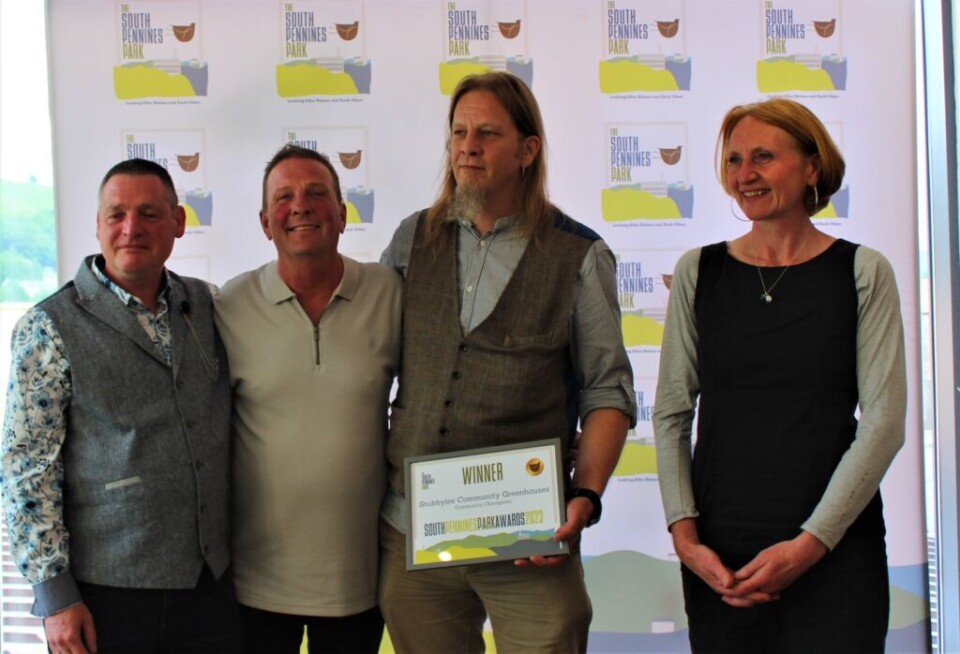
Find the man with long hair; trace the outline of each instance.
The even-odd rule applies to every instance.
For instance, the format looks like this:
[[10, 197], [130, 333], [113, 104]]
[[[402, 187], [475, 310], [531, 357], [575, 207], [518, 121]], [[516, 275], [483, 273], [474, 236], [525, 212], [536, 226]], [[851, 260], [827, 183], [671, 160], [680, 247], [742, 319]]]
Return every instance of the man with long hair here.
[[[499, 652], [584, 652], [592, 613], [584, 582], [578, 547], [581, 530], [600, 519], [600, 497], [614, 468], [636, 411], [630, 365], [623, 346], [615, 284], [615, 259], [598, 235], [562, 213], [546, 199], [545, 133], [535, 97], [519, 79], [503, 72], [465, 78], [451, 97], [445, 182], [435, 205], [404, 220], [380, 261], [404, 273], [403, 352], [398, 396], [392, 408], [388, 441], [389, 487], [382, 513], [380, 599], [389, 632], [398, 652], [444, 651], [483, 652], [482, 626], [489, 615]], [[545, 557], [408, 572], [405, 566], [405, 531], [410, 528], [404, 497], [404, 459], [408, 457], [559, 437], [566, 461], [579, 425], [582, 432], [574, 471], [567, 470], [567, 519], [554, 536], [570, 544], [570, 557]]]

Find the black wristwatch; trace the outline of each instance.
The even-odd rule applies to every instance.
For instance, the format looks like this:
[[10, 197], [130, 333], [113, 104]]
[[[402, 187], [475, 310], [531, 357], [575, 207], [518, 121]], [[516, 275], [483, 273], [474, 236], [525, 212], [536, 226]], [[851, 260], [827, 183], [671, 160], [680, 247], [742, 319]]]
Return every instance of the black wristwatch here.
[[585, 526], [588, 527], [595, 525], [600, 519], [602, 512], [602, 503], [599, 495], [593, 490], [586, 488], [571, 488], [566, 491], [565, 498], [567, 502], [575, 498], [580, 497], [588, 499], [593, 506], [592, 514]]

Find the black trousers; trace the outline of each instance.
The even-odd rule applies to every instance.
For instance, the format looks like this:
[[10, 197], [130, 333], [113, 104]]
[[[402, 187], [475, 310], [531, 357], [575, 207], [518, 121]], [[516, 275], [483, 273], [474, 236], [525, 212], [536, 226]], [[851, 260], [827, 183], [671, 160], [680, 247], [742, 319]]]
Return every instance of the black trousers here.
[[78, 582], [81, 597], [93, 616], [99, 654], [237, 654], [242, 651], [239, 615], [230, 569], [217, 581], [205, 566], [200, 579], [195, 589], [171, 590], [118, 588]]
[[379, 650], [383, 634], [384, 621], [378, 607], [354, 615], [339, 617], [304, 616], [276, 613], [240, 605], [240, 611], [244, 634], [244, 646], [246, 654], [300, 654], [305, 627], [310, 654], [376, 654]]

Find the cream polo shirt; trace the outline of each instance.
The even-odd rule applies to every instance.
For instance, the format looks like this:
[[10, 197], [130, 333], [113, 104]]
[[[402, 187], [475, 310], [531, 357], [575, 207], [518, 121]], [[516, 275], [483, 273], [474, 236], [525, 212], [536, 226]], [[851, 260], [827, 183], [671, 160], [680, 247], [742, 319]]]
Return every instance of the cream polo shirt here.
[[233, 557], [237, 597], [242, 604], [268, 611], [309, 616], [342, 617], [369, 609], [377, 604], [378, 516], [386, 479], [384, 448], [386, 438], [388, 397], [399, 365], [401, 326], [401, 277], [380, 264], [362, 264], [342, 256], [345, 275], [316, 327], [278, 275], [276, 261], [228, 281], [215, 299], [217, 324], [228, 352], [235, 407], [233, 502]]

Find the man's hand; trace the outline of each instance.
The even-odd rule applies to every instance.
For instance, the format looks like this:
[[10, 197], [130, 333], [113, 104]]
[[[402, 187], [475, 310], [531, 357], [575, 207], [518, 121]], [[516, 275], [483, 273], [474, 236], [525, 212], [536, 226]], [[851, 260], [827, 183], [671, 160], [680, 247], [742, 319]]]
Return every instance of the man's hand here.
[[820, 560], [828, 551], [827, 547], [815, 537], [807, 532], [802, 532], [795, 539], [778, 543], [763, 550], [751, 561], [734, 574], [736, 582], [730, 593], [722, 599], [732, 606], [753, 606], [756, 602], [750, 598], [759, 595], [777, 596]]
[[[553, 537], [554, 542], [566, 541], [570, 550], [575, 551], [579, 546], [580, 536], [592, 514], [593, 505], [587, 498], [577, 497], [568, 502], [566, 509], [567, 519], [565, 523], [558, 528]], [[515, 565], [520, 566], [534, 565], [544, 567], [550, 567], [562, 565], [568, 557], [564, 555], [556, 556], [532, 556], [527, 559], [519, 559], [515, 561]]]
[[[574, 473], [572, 481], [574, 487], [591, 489], [601, 496], [619, 459], [631, 419], [618, 409], [608, 408], [599, 408], [591, 411], [583, 421], [583, 429], [577, 438], [574, 456]], [[567, 518], [565, 523], [558, 528], [553, 537], [555, 541], [566, 541], [572, 552], [578, 549], [581, 533], [593, 513], [593, 505], [587, 498], [573, 498], [566, 505]], [[558, 566], [564, 563], [566, 556], [536, 556], [515, 561], [516, 565]]]
[[48, 645], [52, 654], [93, 654], [97, 651], [96, 636], [92, 614], [82, 602], [45, 618], [43, 622]]

